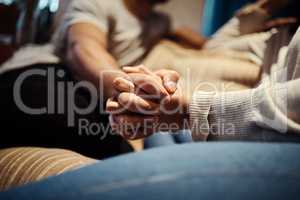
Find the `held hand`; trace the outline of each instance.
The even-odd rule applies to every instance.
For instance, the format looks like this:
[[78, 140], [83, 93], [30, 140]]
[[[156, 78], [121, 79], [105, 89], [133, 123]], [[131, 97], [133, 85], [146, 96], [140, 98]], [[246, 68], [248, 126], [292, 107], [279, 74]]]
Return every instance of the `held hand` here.
[[[160, 107], [167, 104], [172, 99], [171, 97], [177, 89], [177, 84], [179, 77], [178, 73], [170, 70], [161, 70], [153, 72], [142, 66], [137, 67], [125, 67], [124, 71], [129, 74], [130, 80], [119, 78], [115, 79], [114, 84], [115, 89], [121, 93], [117, 97], [109, 99], [107, 103], [107, 112], [111, 114], [110, 121], [113, 128], [126, 138], [136, 139], [137, 138], [144, 137], [154, 132], [153, 127], [146, 127], [148, 122], [152, 125], [159, 121]], [[133, 133], [134, 137], [132, 138]]]
[[[189, 118], [188, 109], [189, 101], [179, 94], [174, 94], [170, 101], [166, 101], [162, 104], [155, 107], [153, 107], [157, 110], [150, 111], [146, 110], [144, 112], [148, 114], [144, 114], [135, 112], [125, 112], [118, 114], [114, 114], [110, 115], [110, 123], [113, 129], [125, 138], [130, 140], [144, 138], [149, 136], [156, 132], [162, 131], [169, 132], [175, 132], [184, 129], [189, 129]], [[117, 107], [121, 107], [116, 101]]]
[[113, 83], [114, 87], [119, 93], [119, 95], [109, 99], [107, 103], [107, 112], [114, 114], [118, 114], [127, 111], [143, 114], [154, 114], [147, 112], [156, 110], [163, 101], [169, 101], [171, 96], [177, 89], [177, 83], [179, 79], [179, 75], [177, 72], [169, 70], [161, 70], [153, 72], [142, 66], [137, 67], [125, 67], [124, 70], [129, 76], [129, 81], [124, 78], [116, 78]]
[[178, 73], [176, 71], [170, 70], [166, 70], [164, 69], [153, 72], [143, 66], [139, 66], [137, 67], [125, 67], [124, 66], [123, 71], [129, 74], [134, 73], [138, 73], [151, 76], [151, 77], [155, 79], [159, 82], [162, 83], [166, 90], [171, 94], [175, 93], [177, 88], [177, 83], [180, 77]]

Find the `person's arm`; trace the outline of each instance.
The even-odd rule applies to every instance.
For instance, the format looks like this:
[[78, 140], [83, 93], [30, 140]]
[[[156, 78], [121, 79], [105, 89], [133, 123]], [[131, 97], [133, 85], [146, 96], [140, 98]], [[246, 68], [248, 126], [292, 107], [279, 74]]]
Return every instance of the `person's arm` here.
[[89, 81], [95, 85], [99, 90], [101, 82], [103, 85], [100, 87], [105, 88], [104, 93], [105, 100], [115, 94], [114, 89], [112, 85], [113, 80], [117, 77], [126, 77], [125, 73], [120, 70], [117, 61], [113, 57], [107, 50], [107, 45], [106, 34], [98, 28], [92, 24], [86, 23], [78, 23], [71, 26], [68, 31], [67, 36], [67, 46], [68, 44], [67, 53], [67, 61], [71, 69], [75, 75], [78, 79], [83, 80]]
[[[126, 122], [126, 127], [130, 127], [129, 133], [132, 133], [132, 128], [138, 127], [139, 132], [144, 131], [153, 133], [159, 130], [165, 130], [160, 128], [169, 128], [169, 130], [176, 130], [182, 128], [191, 128], [194, 140], [207, 140], [210, 135], [226, 138], [241, 136], [251, 136], [269, 130], [284, 133], [291, 132], [300, 133], [300, 90], [298, 89], [300, 84], [300, 75], [299, 71], [300, 67], [300, 28], [290, 43], [287, 53], [285, 48], [278, 54], [274, 53], [274, 45], [278, 45], [281, 34], [276, 34], [271, 40], [265, 54], [266, 60], [265, 66], [266, 73], [261, 85], [257, 88], [243, 91], [218, 93], [214, 92], [195, 92], [191, 101], [187, 99], [181, 94], [177, 92], [166, 105], [164, 110], [160, 109], [159, 115], [151, 116], [140, 113], [134, 116], [127, 114], [116, 115], [116, 125], [123, 125], [119, 122]], [[274, 55], [278, 58], [278, 63], [272, 63]], [[143, 126], [146, 120], [150, 122], [150, 126]], [[188, 119], [189, 121], [187, 126], [182, 126]], [[138, 137], [143, 137], [148, 136], [139, 134]], [[269, 70], [268, 65], [275, 68]], [[121, 130], [128, 131], [121, 126]], [[272, 74], [267, 74], [268, 71], [272, 71]], [[189, 104], [189, 110], [185, 109]], [[184, 108], [179, 110], [176, 108]]]
[[[289, 131], [300, 133], [300, 91], [296, 88], [300, 86], [299, 67], [300, 60], [299, 53], [300, 31], [298, 30], [289, 45], [288, 50], [284, 47], [276, 54], [276, 47], [285, 35], [284, 31], [274, 35], [269, 39], [267, 47], [264, 54], [265, 59], [264, 66], [264, 77], [260, 86], [254, 89], [250, 90], [234, 92], [210, 93], [198, 92], [194, 93], [193, 99], [190, 105], [190, 118], [193, 135], [196, 140], [206, 140], [209, 135], [228, 138], [238, 136], [252, 135], [264, 130], [269, 129], [285, 133]], [[276, 59], [277, 63], [272, 62]]]
[[168, 35], [169, 39], [173, 40], [178, 43], [183, 45], [184, 46], [196, 49], [201, 49], [204, 45], [208, 39], [196, 32], [191, 29], [192, 28], [187, 27], [183, 26], [185, 27], [180, 27], [175, 30], [171, 33]]
[[106, 88], [101, 93], [106, 99], [115, 93], [112, 87], [112, 80], [116, 77], [125, 75], [117, 68], [119, 67], [117, 62], [107, 50], [107, 34], [109, 31], [109, 14], [107, 8], [97, 0], [87, 0], [81, 1], [72, 1], [68, 7], [53, 40], [55, 46], [55, 50], [62, 60], [67, 63], [69, 67], [77, 79], [87, 81], [92, 83], [99, 89]]
[[[149, 115], [141, 113], [136, 108], [134, 113], [129, 113], [113, 114], [111, 117], [111, 123], [121, 135], [128, 139], [136, 139], [146, 137], [156, 132], [163, 131], [171, 132], [186, 129], [191, 129], [194, 141], [206, 141], [209, 136], [215, 137], [219, 137], [227, 139], [258, 134], [265, 130], [271, 130], [283, 133], [291, 132], [300, 133], [300, 94], [297, 89], [300, 84], [300, 78], [286, 83], [273, 85], [263, 84], [259, 88], [244, 91], [234, 92], [226, 92], [216, 94], [212, 92], [196, 92], [191, 100], [183, 96], [179, 90], [173, 95], [170, 101], [160, 106], [160, 110], [157, 114]], [[131, 98], [121, 100], [127, 103], [121, 105], [127, 105], [138, 104]]]
[[226, 92], [217, 94], [211, 93], [198, 92], [194, 94], [193, 99], [190, 105], [190, 122], [194, 140], [207, 140], [208, 136], [210, 135], [218, 137], [227, 138], [238, 136], [246, 136], [255, 134], [265, 129], [285, 133], [289, 131], [300, 133], [299, 117], [300, 113], [300, 94], [297, 89], [300, 84], [300, 79], [298, 79], [284, 83], [270, 84], [266, 82], [255, 89], [236, 92]]

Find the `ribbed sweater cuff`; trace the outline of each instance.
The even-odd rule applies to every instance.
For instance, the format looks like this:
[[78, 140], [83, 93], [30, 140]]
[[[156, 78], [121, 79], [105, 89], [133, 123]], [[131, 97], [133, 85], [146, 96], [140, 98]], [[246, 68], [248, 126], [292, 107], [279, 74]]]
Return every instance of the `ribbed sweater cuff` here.
[[257, 131], [257, 127], [255, 123], [255, 114], [257, 110], [257, 105], [259, 101], [265, 98], [260, 99], [262, 95], [258, 95], [256, 90], [245, 90], [247, 91], [233, 92], [228, 92], [215, 94], [214, 92], [209, 93], [205, 92], [198, 92], [194, 94], [189, 110], [190, 110], [190, 121], [193, 138], [196, 141], [203, 141], [207, 140], [210, 134], [216, 136], [225, 137], [229, 136], [246, 135], [253, 131]]
[[264, 98], [257, 98], [261, 95], [257, 95], [255, 90], [248, 90], [244, 91], [234, 92], [229, 92], [217, 94], [213, 100], [211, 107], [211, 110], [209, 118], [210, 130], [210, 134], [215, 136], [226, 137], [241, 135], [246, 135], [256, 130], [257, 127], [255, 121], [257, 121], [255, 115], [257, 111], [257, 107], [259, 100], [264, 100]]
[[196, 141], [203, 141], [207, 140], [208, 134], [209, 136], [210, 128], [208, 118], [208, 116], [210, 112], [210, 108], [214, 98], [215, 94], [215, 92], [196, 92], [193, 96], [192, 101], [189, 107], [191, 128], [193, 139]]

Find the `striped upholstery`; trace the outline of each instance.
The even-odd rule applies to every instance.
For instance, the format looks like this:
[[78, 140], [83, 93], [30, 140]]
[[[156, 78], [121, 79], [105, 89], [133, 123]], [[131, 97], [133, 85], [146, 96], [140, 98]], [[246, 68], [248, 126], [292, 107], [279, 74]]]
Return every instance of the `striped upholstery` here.
[[91, 159], [70, 151], [58, 149], [30, 148], [13, 148], [9, 149], [0, 150], [0, 191], [9, 189], [9, 188], [40, 180], [49, 176], [58, 175], [67, 171], [76, 169], [96, 162], [96, 160]]

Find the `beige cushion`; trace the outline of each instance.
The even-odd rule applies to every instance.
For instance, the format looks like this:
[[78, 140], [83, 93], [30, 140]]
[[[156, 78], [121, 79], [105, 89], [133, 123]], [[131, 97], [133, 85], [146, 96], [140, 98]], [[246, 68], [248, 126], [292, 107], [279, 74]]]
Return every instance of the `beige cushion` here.
[[12, 187], [23, 185], [32, 182], [40, 180], [50, 176], [58, 175], [68, 171], [76, 169], [96, 162], [95, 160], [88, 158], [74, 152], [65, 150], [57, 149], [31, 148], [12, 148], [10, 149], [0, 150], [0, 191], [8, 189]]
[[[214, 50], [198, 50], [186, 49], [170, 41], [163, 41], [154, 48], [143, 62], [144, 65], [153, 70], [164, 69], [176, 70], [181, 76], [181, 84], [188, 93], [192, 94], [197, 90], [207, 90], [201, 86], [207, 85], [211, 85], [219, 90], [224, 91], [224, 87], [228, 91], [244, 90], [252, 87], [257, 83], [260, 78], [261, 67], [250, 60], [248, 54], [229, 50], [224, 51]], [[208, 84], [202, 84], [207, 82]]]

